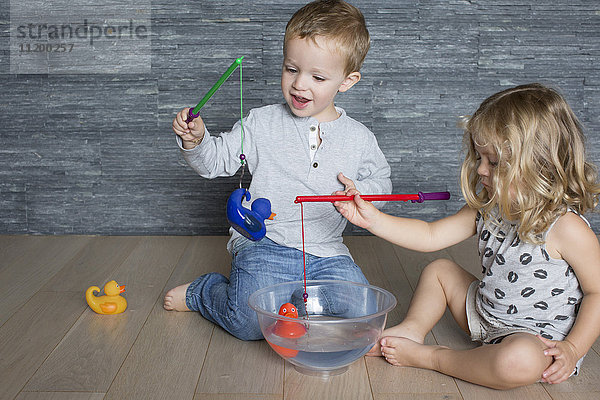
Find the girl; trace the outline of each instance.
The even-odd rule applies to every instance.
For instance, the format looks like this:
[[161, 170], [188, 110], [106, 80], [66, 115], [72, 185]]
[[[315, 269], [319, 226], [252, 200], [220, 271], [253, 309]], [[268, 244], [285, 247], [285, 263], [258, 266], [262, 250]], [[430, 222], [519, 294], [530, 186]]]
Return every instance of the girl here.
[[[392, 365], [426, 368], [491, 388], [506, 389], [537, 382], [559, 383], [578, 372], [581, 361], [600, 333], [600, 244], [582, 214], [595, 208], [600, 190], [595, 167], [585, 160], [584, 138], [580, 124], [563, 97], [556, 91], [538, 84], [528, 84], [505, 90], [486, 99], [472, 117], [466, 121], [464, 138], [467, 154], [461, 169], [461, 188], [467, 204], [455, 214], [432, 223], [387, 215], [361, 199], [357, 189], [348, 188], [346, 195], [355, 195], [354, 201], [336, 202], [335, 207], [351, 222], [401, 247], [427, 252], [440, 250], [477, 234], [483, 276], [480, 280], [450, 260], [436, 260], [424, 268], [404, 321], [384, 331], [383, 337], [368, 355], [382, 355]], [[423, 345], [425, 336], [442, 317], [447, 305], [461, 329], [485, 345], [468, 350], [457, 351], [445, 347]]]

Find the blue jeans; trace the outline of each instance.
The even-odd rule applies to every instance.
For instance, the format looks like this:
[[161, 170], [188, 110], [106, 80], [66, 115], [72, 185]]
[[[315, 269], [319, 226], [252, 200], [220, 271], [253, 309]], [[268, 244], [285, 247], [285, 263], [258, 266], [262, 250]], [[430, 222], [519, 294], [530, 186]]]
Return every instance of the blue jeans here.
[[[263, 338], [256, 314], [248, 305], [248, 297], [258, 289], [282, 282], [304, 280], [302, 251], [292, 248], [281, 246], [265, 237], [260, 241], [247, 243], [232, 254], [232, 265], [229, 279], [218, 273], [209, 273], [201, 276], [191, 283], [186, 292], [186, 306], [193, 311], [198, 311], [207, 319], [220, 326], [240, 340], [258, 340]], [[367, 284], [368, 282], [361, 270], [349, 256], [319, 257], [306, 254], [306, 278], [310, 280], [323, 279], [352, 281]]]

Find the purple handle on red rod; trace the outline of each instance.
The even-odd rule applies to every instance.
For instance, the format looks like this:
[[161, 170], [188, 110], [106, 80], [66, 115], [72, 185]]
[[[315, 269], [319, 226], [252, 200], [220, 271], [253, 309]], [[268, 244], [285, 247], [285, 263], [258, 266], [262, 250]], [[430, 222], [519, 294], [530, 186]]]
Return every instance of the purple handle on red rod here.
[[413, 202], [417, 202], [421, 203], [426, 200], [446, 200], [450, 199], [450, 193], [446, 191], [447, 192], [436, 192], [426, 193], [418, 192], [419, 198], [419, 200], [413, 200]]

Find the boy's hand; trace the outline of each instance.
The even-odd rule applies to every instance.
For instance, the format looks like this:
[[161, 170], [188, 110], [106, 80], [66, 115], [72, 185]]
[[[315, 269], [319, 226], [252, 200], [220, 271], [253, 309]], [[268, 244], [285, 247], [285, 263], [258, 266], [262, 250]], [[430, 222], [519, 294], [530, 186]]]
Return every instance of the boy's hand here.
[[549, 348], [544, 350], [544, 355], [553, 357], [553, 363], [542, 373], [542, 382], [553, 384], [558, 384], [568, 379], [573, 372], [578, 359], [575, 347], [568, 341], [555, 341], [544, 338], [539, 335], [536, 336]]
[[205, 132], [205, 126], [200, 116], [196, 118], [188, 124], [186, 123], [189, 113], [189, 108], [183, 108], [176, 116], [172, 124], [173, 131], [179, 136], [181, 137], [183, 146], [186, 149], [191, 149], [198, 145], [203, 139]]
[[339, 191], [334, 192], [337, 195], [351, 195], [347, 193], [349, 192], [348, 191], [353, 189], [358, 193], [355, 186], [354, 182], [350, 179], [346, 177], [340, 171], [337, 176], [338, 179], [344, 186], [345, 187], [343, 192]]
[[379, 214], [379, 210], [369, 202], [367, 202], [362, 199], [352, 180], [339, 173], [338, 175], [338, 179], [345, 187], [345, 191], [337, 191], [332, 194], [337, 195], [354, 196], [354, 201], [336, 201], [333, 203], [336, 208], [348, 221], [357, 226], [367, 229], [371, 227], [375, 218]]

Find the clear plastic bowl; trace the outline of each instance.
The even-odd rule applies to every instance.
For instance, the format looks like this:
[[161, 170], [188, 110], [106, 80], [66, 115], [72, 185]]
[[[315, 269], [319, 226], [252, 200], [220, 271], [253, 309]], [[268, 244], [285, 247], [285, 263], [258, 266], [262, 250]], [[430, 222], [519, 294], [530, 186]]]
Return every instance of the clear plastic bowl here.
[[[348, 366], [368, 352], [376, 342], [385, 326], [387, 315], [396, 305], [396, 299], [390, 292], [375, 286], [344, 281], [324, 280], [307, 281], [307, 303], [303, 301], [304, 281], [297, 281], [278, 284], [258, 290], [249, 297], [249, 306], [256, 311], [262, 332], [266, 340], [277, 353], [292, 364], [301, 373], [326, 377], [343, 373], [347, 370]], [[292, 318], [279, 315], [279, 308], [286, 303], [291, 303], [298, 309], [299, 318]]]

